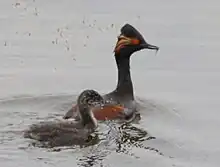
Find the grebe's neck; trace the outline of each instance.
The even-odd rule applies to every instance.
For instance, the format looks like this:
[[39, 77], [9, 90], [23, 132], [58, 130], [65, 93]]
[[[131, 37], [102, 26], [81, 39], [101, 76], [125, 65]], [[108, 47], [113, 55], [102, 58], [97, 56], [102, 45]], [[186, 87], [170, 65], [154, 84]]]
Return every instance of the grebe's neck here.
[[91, 109], [87, 108], [80, 109], [80, 114], [79, 114], [81, 118], [80, 120], [81, 120], [83, 126], [91, 129], [95, 129], [97, 126], [98, 125], [97, 122], [96, 118], [95, 118], [93, 113]]
[[130, 55], [124, 56], [124, 55], [122, 56], [117, 54], [115, 57], [117, 65], [118, 71], [118, 81], [117, 86], [115, 91], [119, 96], [123, 96], [126, 95], [128, 97], [132, 100], [134, 99], [133, 90], [133, 86], [131, 78], [130, 69]]

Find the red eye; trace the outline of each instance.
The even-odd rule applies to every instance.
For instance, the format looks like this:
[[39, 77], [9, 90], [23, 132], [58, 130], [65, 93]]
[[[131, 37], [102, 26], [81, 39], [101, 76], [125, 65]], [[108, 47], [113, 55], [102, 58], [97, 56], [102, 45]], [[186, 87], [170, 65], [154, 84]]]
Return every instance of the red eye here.
[[136, 45], [141, 43], [140, 42], [138, 39], [133, 39], [132, 38], [131, 43]]

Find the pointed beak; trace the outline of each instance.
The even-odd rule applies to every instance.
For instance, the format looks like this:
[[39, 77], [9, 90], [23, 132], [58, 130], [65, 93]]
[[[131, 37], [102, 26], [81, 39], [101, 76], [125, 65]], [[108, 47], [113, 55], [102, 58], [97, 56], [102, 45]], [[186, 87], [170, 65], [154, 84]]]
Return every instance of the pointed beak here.
[[144, 44], [139, 44], [141, 45], [143, 49], [149, 49], [158, 51], [159, 49], [159, 47], [146, 43]]

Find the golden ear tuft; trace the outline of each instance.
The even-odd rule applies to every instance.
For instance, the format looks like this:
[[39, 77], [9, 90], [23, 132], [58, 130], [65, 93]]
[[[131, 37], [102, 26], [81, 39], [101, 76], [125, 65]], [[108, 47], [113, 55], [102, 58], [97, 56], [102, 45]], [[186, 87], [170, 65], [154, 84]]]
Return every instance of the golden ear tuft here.
[[115, 47], [114, 52], [119, 52], [120, 49], [125, 47], [127, 45], [136, 45], [140, 44], [140, 40], [139, 40], [135, 38], [130, 38], [123, 35], [119, 35], [121, 36], [118, 36], [118, 40]]

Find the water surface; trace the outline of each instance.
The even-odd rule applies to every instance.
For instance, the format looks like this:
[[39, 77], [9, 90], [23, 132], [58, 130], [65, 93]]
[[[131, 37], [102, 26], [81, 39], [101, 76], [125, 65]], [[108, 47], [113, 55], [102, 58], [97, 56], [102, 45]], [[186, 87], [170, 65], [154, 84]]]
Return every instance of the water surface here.
[[[220, 148], [220, 137], [218, 128], [220, 124], [219, 102], [220, 94], [219, 88], [220, 82], [219, 50], [220, 36], [220, 4], [218, 0], [204, 1], [199, 0], [189, 1], [160, 0], [152, 1], [141, 0], [137, 1], [115, 1], [97, 0], [92, 2], [84, 0], [80, 1], [32, 0], [9, 0], [0, 2], [0, 102], [1, 129], [0, 146], [0, 162], [2, 166], [68, 166], [150, 166], [194, 166], [202, 167], [219, 166]], [[142, 118], [139, 124], [121, 127], [113, 123], [100, 123], [100, 136], [102, 140], [98, 144], [84, 148], [65, 148], [54, 150], [30, 146], [31, 141], [24, 139], [21, 132], [31, 124], [41, 120], [50, 119], [60, 119], [68, 108], [72, 105], [80, 91], [87, 88], [93, 88], [104, 94], [115, 88], [117, 75], [116, 67], [112, 51], [121, 26], [126, 23], [130, 23], [139, 29], [143, 34], [148, 42], [160, 46], [160, 51], [156, 54], [151, 51], [141, 51], [133, 55], [131, 63], [132, 76], [136, 97], [142, 108]], [[116, 133], [120, 130], [121, 134]]]

